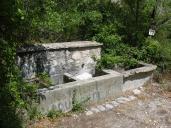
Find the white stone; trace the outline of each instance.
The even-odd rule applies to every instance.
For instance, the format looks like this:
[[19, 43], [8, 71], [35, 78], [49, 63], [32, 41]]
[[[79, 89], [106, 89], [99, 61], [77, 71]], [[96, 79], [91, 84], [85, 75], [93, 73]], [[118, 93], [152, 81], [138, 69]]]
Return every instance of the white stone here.
[[136, 97], [134, 96], [128, 96], [128, 97], [130, 100], [131, 101], [136, 99]]
[[86, 80], [92, 78], [92, 75], [86, 72], [85, 72], [81, 74], [76, 76], [76, 79], [81, 80]]
[[100, 105], [96, 107], [101, 111], [105, 111], [106, 110], [104, 106]]
[[59, 63], [55, 60], [52, 60], [52, 64], [55, 66]]
[[92, 115], [94, 113], [91, 111], [87, 111], [86, 114], [88, 116]]
[[141, 91], [137, 89], [134, 89], [133, 92], [134, 95], [140, 95], [141, 93]]
[[54, 88], [54, 86], [51, 86], [47, 89], [53, 90]]
[[80, 52], [77, 51], [73, 53], [72, 58], [72, 59], [77, 60], [78, 60], [82, 57], [81, 56]]
[[89, 64], [94, 63], [94, 60], [93, 59], [89, 57], [89, 58], [86, 59], [85, 64]]
[[78, 118], [78, 115], [74, 114], [71, 116], [75, 119]]
[[109, 110], [113, 109], [115, 107], [110, 104], [105, 104], [106, 109]]
[[111, 104], [116, 107], [117, 105], [118, 107], [119, 103], [115, 101], [112, 101]]
[[140, 87], [140, 90], [143, 91], [144, 91], [144, 87]]
[[123, 103], [121, 104], [128, 102], [128, 100], [125, 100], [125, 97], [119, 97], [121, 98], [117, 98], [116, 101], [119, 103]]
[[96, 113], [100, 112], [100, 110], [96, 108], [91, 108], [91, 112], [92, 111]]
[[125, 101], [130, 101], [130, 99], [126, 97], [122, 97], [118, 98], [121, 99]]

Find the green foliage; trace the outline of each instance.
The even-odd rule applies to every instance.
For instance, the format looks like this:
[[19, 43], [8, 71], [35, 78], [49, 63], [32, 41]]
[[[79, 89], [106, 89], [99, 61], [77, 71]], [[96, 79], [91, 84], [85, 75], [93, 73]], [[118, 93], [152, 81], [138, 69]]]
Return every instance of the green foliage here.
[[162, 48], [161, 52], [163, 59], [163, 61], [159, 63], [163, 63], [164, 66], [162, 66], [166, 69], [164, 70], [168, 69], [166, 70], [171, 70], [171, 47], [169, 39], [168, 41], [162, 41], [161, 44], [161, 50]]
[[144, 41], [148, 32], [148, 30], [151, 24], [150, 20], [151, 20], [149, 16], [150, 16], [152, 11], [155, 4], [155, 1], [153, 0], [133, 0], [135, 1], [129, 0], [121, 0], [122, 4], [121, 13], [121, 17], [120, 15], [121, 20], [119, 21], [121, 21], [123, 25], [120, 29], [120, 32], [123, 36], [124, 34], [123, 40], [128, 43], [134, 46], [138, 46], [142, 44]]
[[127, 70], [128, 69], [134, 68], [138, 66], [138, 61], [136, 59], [132, 58], [128, 59], [130, 58], [126, 58], [123, 56], [114, 56], [111, 54], [106, 54], [104, 55], [103, 55], [101, 60], [101, 64], [104, 68], [113, 69], [117, 69], [119, 68]]
[[116, 33], [116, 29], [117, 29], [116, 25], [112, 24], [107, 24], [109, 25], [101, 25], [98, 30], [97, 34], [93, 37], [93, 40], [95, 40], [99, 42], [102, 42], [103, 44], [104, 50], [103, 48], [104, 52], [109, 52], [109, 51], [114, 49], [114, 48], [122, 42], [121, 38], [122, 40], [121, 36], [120, 36]]
[[103, 42], [103, 49], [102, 53], [103, 53], [101, 61], [97, 64], [97, 68], [101, 67], [105, 68], [109, 68], [113, 69], [116, 68], [129, 69], [137, 66], [138, 65], [138, 61], [140, 54], [139, 54], [140, 52], [138, 48], [129, 46], [129, 45], [123, 43], [122, 41], [122, 37], [117, 34], [116, 35], [117, 25], [113, 25], [111, 24], [109, 25], [105, 25], [101, 26], [101, 29], [100, 29], [98, 34], [93, 37], [93, 39], [99, 42]]
[[[20, 74], [15, 64], [15, 54], [16, 44], [14, 43], [8, 43], [8, 42], [1, 39], [0, 42], [0, 56], [1, 60], [0, 69], [1, 67], [0, 74], [0, 80], [1, 84], [0, 93], [0, 101], [1, 99], [0, 106], [0, 114], [4, 116], [1, 116], [0, 119], [0, 126], [3, 127], [18, 127], [16, 128], [22, 127], [22, 123], [21, 120], [23, 119], [20, 119], [18, 114], [20, 114], [16, 112], [21, 109], [28, 109], [28, 106], [32, 104], [32, 102], [35, 98], [36, 101], [36, 86], [34, 86], [24, 82], [20, 76]], [[3, 113], [7, 113], [8, 114], [3, 114]]]
[[0, 74], [0, 80], [1, 84], [0, 91], [0, 114], [3, 116], [0, 116], [0, 127], [5, 127], [9, 128], [13, 126], [13, 125], [17, 127], [21, 127], [21, 121], [20, 121], [18, 116], [15, 112], [16, 110], [16, 106], [24, 105], [23, 104], [22, 99], [21, 101], [18, 91], [20, 86], [17, 82], [17, 78], [15, 77], [16, 71], [16, 67], [13, 65], [15, 53], [15, 44], [10, 44], [1, 38], [0, 41], [0, 69], [1, 67]]
[[46, 88], [52, 85], [52, 82], [49, 76], [46, 72], [42, 72], [44, 73], [39, 73], [36, 77], [37, 79], [35, 84], [37, 84], [35, 85], [39, 87], [37, 88]]
[[48, 117], [52, 119], [53, 119], [63, 116], [63, 115], [62, 111], [59, 111], [52, 109], [48, 112], [47, 117]]
[[29, 107], [29, 109], [27, 111], [28, 115], [30, 120], [40, 119], [44, 116], [43, 115], [37, 108], [37, 106], [33, 106]]
[[86, 111], [85, 110], [85, 103], [89, 100], [87, 99], [85, 100], [80, 102], [76, 101], [73, 103], [72, 113], [73, 112], [78, 112], [78, 113]]
[[152, 59], [155, 63], [155, 61], [160, 61], [161, 53], [161, 48], [160, 43], [156, 40], [148, 38], [147, 38], [145, 43], [142, 49], [143, 49], [145, 54], [144, 55], [145, 59], [144, 57], [144, 60], [147, 59], [146, 61], [149, 61], [149, 63]]
[[85, 111], [86, 101], [87, 103], [90, 99], [91, 98], [87, 98], [83, 100], [79, 101], [76, 99], [76, 90], [74, 90], [73, 93], [72, 103], [73, 107], [72, 108], [72, 112], [79, 112], [77, 113], [84, 112]]

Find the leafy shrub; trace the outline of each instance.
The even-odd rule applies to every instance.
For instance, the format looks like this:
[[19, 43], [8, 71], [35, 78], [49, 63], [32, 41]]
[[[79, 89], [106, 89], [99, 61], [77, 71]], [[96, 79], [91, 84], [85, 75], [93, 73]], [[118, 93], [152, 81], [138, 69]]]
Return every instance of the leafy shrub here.
[[138, 65], [138, 61], [136, 59], [132, 58], [127, 58], [123, 56], [114, 56], [111, 54], [106, 54], [104, 55], [103, 55], [101, 60], [100, 62], [102, 66], [102, 67], [110, 69], [121, 69], [119, 68], [123, 69], [128, 70], [126, 69], [136, 68]]
[[73, 93], [72, 103], [73, 107], [72, 108], [72, 112], [84, 112], [85, 108], [86, 102], [88, 102], [90, 98], [87, 98], [81, 101], [78, 101], [76, 98], [76, 90], [74, 90]]
[[171, 70], [171, 49], [170, 40], [167, 40], [160, 42], [161, 46], [160, 44], [161, 48], [160, 46], [161, 50], [161, 52], [160, 50], [162, 58], [160, 62], [158, 62], [159, 67], [161, 67], [162, 72], [166, 72], [170, 70]]
[[104, 55], [103, 55], [101, 60], [102, 66], [103, 64], [105, 68], [114, 69], [115, 67], [119, 65], [119, 66], [123, 67], [123, 63], [121, 62], [123, 62], [123, 58], [120, 56], [115, 56], [108, 54]]
[[73, 103], [73, 106], [72, 111], [75, 112], [84, 112], [85, 108], [84, 103], [86, 102], [84, 101], [80, 102], [76, 101]]
[[39, 88], [46, 88], [52, 85], [52, 82], [49, 76], [46, 72], [42, 72], [44, 73], [40, 73], [35, 77], [37, 78], [36, 83], [36, 84], [38, 87]]
[[29, 109], [27, 111], [28, 115], [31, 121], [32, 120], [37, 119], [41, 119], [43, 116], [43, 114], [38, 110], [37, 106], [33, 106], [29, 107]]
[[[34, 99], [36, 102], [36, 91], [37, 87], [28, 83], [24, 82], [22, 79], [19, 71], [15, 64], [15, 54], [16, 44], [14, 43], [10, 43], [2, 39], [0, 39], [0, 53], [0, 60], [1, 58], [0, 65], [1, 68], [0, 73], [0, 80], [1, 84], [0, 93], [0, 101], [1, 99], [0, 106], [0, 114], [4, 116], [0, 116], [0, 127], [18, 127], [16, 128], [22, 127], [22, 118], [19, 117], [19, 113], [16, 113], [23, 109], [28, 110], [28, 108], [32, 103]], [[2, 113], [7, 113], [5, 114]]]
[[48, 117], [52, 119], [57, 118], [63, 115], [62, 111], [59, 111], [52, 109], [48, 112], [47, 117]]
[[113, 24], [108, 24], [110, 25], [105, 25], [101, 26], [99, 33], [94, 36], [93, 39], [99, 42], [102, 42], [103, 44], [102, 55], [102, 59], [97, 64], [97, 68], [103, 67], [104, 68], [110, 68], [112, 69], [117, 68], [128, 69], [136, 67], [138, 64], [138, 60], [140, 55], [139, 54], [140, 52], [138, 48], [129, 46], [129, 45], [123, 43], [122, 41], [122, 37], [117, 34], [116, 35], [117, 26]]
[[169, 58], [171, 57], [167, 57], [167, 54], [169, 54], [164, 52], [165, 50], [164, 51], [165, 47], [164, 49], [165, 46], [162, 46], [158, 41], [153, 39], [147, 38], [145, 43], [143, 47], [141, 49], [141, 57], [140, 59], [146, 62], [150, 63], [157, 64], [159, 69], [162, 71], [165, 69], [166, 69], [167, 62], [169, 62]]

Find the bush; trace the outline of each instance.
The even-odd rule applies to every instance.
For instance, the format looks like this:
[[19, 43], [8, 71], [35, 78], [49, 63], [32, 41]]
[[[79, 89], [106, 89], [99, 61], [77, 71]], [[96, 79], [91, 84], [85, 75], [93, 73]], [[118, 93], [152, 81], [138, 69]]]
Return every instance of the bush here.
[[161, 56], [161, 47], [159, 42], [153, 39], [147, 38], [145, 42], [143, 48], [142, 46], [142, 50], [144, 50], [144, 54], [145, 52], [144, 57], [143, 59], [147, 61], [149, 61], [153, 60], [155, 62], [160, 60]]
[[29, 109], [27, 111], [28, 115], [30, 120], [40, 119], [44, 116], [43, 115], [38, 109], [36, 104], [36, 106], [31, 105], [33, 106], [29, 107]]
[[101, 60], [100, 62], [102, 67], [104, 68], [113, 69], [117, 69], [115, 70], [119, 69], [123, 69], [127, 70], [129, 69], [136, 68], [138, 65], [138, 61], [136, 59], [132, 58], [127, 58], [123, 56], [114, 56], [110, 54], [107, 54], [103, 55]]
[[36, 78], [36, 83], [35, 83], [37, 87], [38, 85], [38, 88], [46, 88], [52, 85], [52, 82], [49, 76], [46, 72], [42, 72], [44, 73], [40, 73], [36, 76], [37, 80]]
[[19, 117], [19, 113], [17, 113], [22, 111], [19, 111], [25, 109], [26, 111], [31, 104], [32, 104], [33, 100], [36, 100], [36, 86], [30, 84], [23, 81], [17, 67], [16, 68], [15, 61], [15, 54], [16, 44], [14, 43], [10, 43], [2, 39], [0, 39], [0, 60], [1, 58], [0, 65], [0, 69], [1, 67], [0, 74], [0, 80], [1, 84], [0, 93], [0, 114], [4, 116], [0, 116], [0, 126], [3, 127], [12, 128], [10, 127], [15, 127], [19, 128], [22, 127], [22, 118]]
[[73, 93], [72, 103], [73, 107], [72, 108], [72, 112], [80, 112], [78, 113], [83, 112], [84, 112], [86, 103], [87, 102], [91, 99], [89, 98], [87, 98], [81, 101], [78, 101], [76, 98], [76, 90], [74, 90]]
[[52, 119], [60, 117], [63, 115], [62, 111], [59, 111], [52, 109], [48, 112], [47, 117], [48, 117]]

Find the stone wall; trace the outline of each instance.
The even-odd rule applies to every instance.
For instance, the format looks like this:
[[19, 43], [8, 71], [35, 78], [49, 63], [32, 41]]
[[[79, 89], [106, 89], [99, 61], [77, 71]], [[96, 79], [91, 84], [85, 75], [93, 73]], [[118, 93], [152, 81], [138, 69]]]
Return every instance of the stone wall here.
[[19, 49], [18, 48], [17, 55], [17, 62], [22, 72], [22, 74], [23, 78], [27, 79], [31, 79], [35, 77], [37, 73], [46, 72], [49, 74], [53, 84], [61, 84], [63, 83], [63, 79], [64, 73], [69, 73], [73, 75], [79, 74], [83, 72], [87, 72], [92, 74], [92, 76], [95, 72], [95, 68], [96, 62], [93, 58], [99, 59], [100, 57], [101, 48], [101, 44], [94, 42], [86, 41], [82, 41], [78, 42], [66, 42], [62, 43], [42, 44], [38, 44], [26, 46]]

